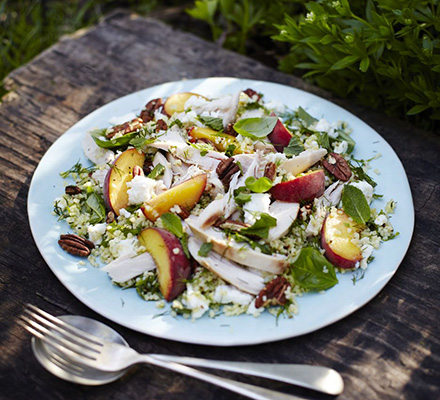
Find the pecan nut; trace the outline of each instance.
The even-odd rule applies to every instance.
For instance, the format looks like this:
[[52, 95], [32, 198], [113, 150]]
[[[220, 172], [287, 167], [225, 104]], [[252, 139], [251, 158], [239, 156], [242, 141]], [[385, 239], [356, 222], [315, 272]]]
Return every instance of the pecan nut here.
[[256, 298], [255, 303], [255, 308], [265, 307], [269, 305], [285, 305], [287, 300], [285, 294], [286, 289], [291, 286], [286, 279], [282, 276], [278, 276], [268, 283], [259, 293]]
[[73, 255], [82, 257], [86, 257], [91, 254], [91, 249], [95, 248], [94, 243], [90, 241], [75, 234], [68, 234], [64, 235], [61, 235], [58, 241], [59, 245], [67, 252]]
[[106, 223], [109, 224], [110, 224], [115, 221], [116, 217], [114, 212], [113, 211], [109, 211], [106, 218]]
[[183, 206], [179, 206], [180, 210], [177, 214], [181, 219], [185, 219], [189, 217], [190, 215], [190, 210], [187, 208]]
[[229, 135], [234, 136], [236, 137], [238, 134], [233, 127], [234, 125], [233, 123], [229, 123], [224, 129], [224, 133]]
[[109, 139], [113, 138], [116, 134], [126, 135], [141, 129], [143, 126], [143, 120], [140, 118], [135, 118], [135, 119], [113, 127], [106, 133], [106, 138]]
[[143, 121], [145, 123], [146, 123], [154, 119], [154, 112], [160, 108], [163, 107], [163, 102], [161, 98], [157, 98], [152, 100], [147, 103], [145, 107], [141, 112], [140, 117]]
[[339, 180], [344, 181], [344, 182], [349, 180], [352, 174], [350, 167], [344, 157], [337, 153], [330, 153], [328, 157], [322, 161], [322, 164], [325, 169]]
[[219, 178], [223, 184], [226, 190], [228, 189], [233, 175], [238, 172], [240, 171], [240, 169], [233, 158], [231, 156], [230, 158], [222, 160], [218, 165], [216, 169], [216, 172]]
[[156, 123], [156, 131], [166, 131], [168, 128], [167, 123], [162, 119], [158, 119]]
[[276, 164], [272, 162], [268, 162], [265, 167], [264, 176], [266, 177], [272, 181], [275, 179], [276, 175]]
[[71, 185], [65, 187], [65, 193], [69, 195], [73, 195], [80, 194], [82, 190], [77, 186]]

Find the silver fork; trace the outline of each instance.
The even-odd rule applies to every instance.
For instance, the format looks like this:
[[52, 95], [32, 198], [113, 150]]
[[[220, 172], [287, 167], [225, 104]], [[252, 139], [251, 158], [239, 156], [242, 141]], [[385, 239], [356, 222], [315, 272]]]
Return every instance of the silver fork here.
[[[186, 364], [227, 370], [265, 377], [299, 385], [322, 391], [331, 394], [340, 394], [343, 389], [342, 377], [335, 371], [327, 368], [303, 365], [285, 364], [267, 364], [202, 360], [193, 358], [158, 355], [139, 354], [133, 349], [116, 343], [106, 342], [99, 338], [83, 331], [29, 304], [25, 313], [18, 322], [27, 330], [57, 351], [59, 364], [70, 365], [74, 362], [73, 369], [79, 373], [84, 368], [93, 368], [103, 371], [112, 372], [124, 370], [134, 364], [145, 362], [206, 381], [255, 399], [271, 399], [288, 400], [299, 399], [298, 397], [212, 375], [177, 363], [181, 362]], [[295, 378], [295, 372], [300, 376]], [[61, 356], [68, 360], [66, 363]]]

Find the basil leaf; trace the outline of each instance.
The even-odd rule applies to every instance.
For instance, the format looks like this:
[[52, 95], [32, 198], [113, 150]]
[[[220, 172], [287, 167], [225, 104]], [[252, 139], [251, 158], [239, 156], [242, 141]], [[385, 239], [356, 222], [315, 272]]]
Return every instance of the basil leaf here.
[[98, 129], [90, 132], [90, 134], [97, 145], [100, 147], [108, 149], [114, 149], [122, 147], [128, 146], [131, 140], [135, 138], [140, 132], [133, 132], [122, 136], [115, 139], [102, 139], [105, 135], [106, 129]]
[[366, 199], [364, 195], [361, 190], [356, 187], [349, 185], [345, 185], [343, 190], [342, 197], [342, 205], [345, 212], [356, 222], [360, 224], [365, 224], [370, 219], [371, 215], [370, 208]]
[[272, 132], [274, 128], [278, 121], [278, 117], [262, 117], [260, 118], [248, 118], [242, 119], [235, 123], [233, 127], [235, 131], [243, 136], [248, 137], [252, 139], [257, 140], [265, 137]]
[[216, 131], [223, 131], [223, 121], [222, 119], [217, 117], [203, 116], [199, 116], [198, 119], [207, 126], [212, 129]]
[[90, 221], [93, 225], [94, 224], [101, 222], [105, 220], [106, 214], [105, 205], [103, 199], [98, 195], [94, 192], [93, 192], [87, 197], [86, 204], [89, 209], [90, 209], [92, 213], [92, 217]]
[[266, 177], [262, 177], [258, 179], [254, 179], [256, 178], [251, 176], [246, 179], [245, 184], [248, 189], [255, 193], [262, 193], [266, 192], [272, 188], [273, 184], [271, 180]]
[[161, 164], [157, 164], [153, 169], [148, 175], [147, 177], [151, 179], [155, 179], [159, 176], [163, 174], [165, 170], [165, 167]]
[[304, 122], [306, 127], [307, 127], [318, 121], [317, 119], [313, 117], [305, 111], [302, 107], [298, 107], [297, 112], [297, 117], [303, 122]]
[[176, 214], [170, 213], [165, 213], [160, 217], [162, 221], [165, 228], [176, 236], [180, 239], [184, 236], [184, 234], [181, 220]]
[[207, 256], [212, 249], [214, 244], [205, 242], [205, 243], [202, 244], [198, 252], [198, 256], [199, 255], [202, 257], [207, 257]]
[[317, 250], [311, 247], [306, 247], [300, 250], [300, 253], [297, 258], [291, 265], [291, 273], [295, 280], [301, 288], [307, 291], [320, 291], [329, 289], [338, 283], [334, 266]]
[[240, 234], [261, 237], [259, 238], [267, 239], [270, 227], [275, 227], [277, 224], [277, 219], [266, 213], [260, 213], [258, 218], [254, 224], [250, 227], [246, 228], [240, 230]]
[[300, 139], [296, 136], [292, 136], [292, 137], [289, 142], [288, 146], [284, 147], [283, 153], [287, 156], [291, 156], [289, 157], [295, 156], [299, 154], [305, 150], [304, 146]]

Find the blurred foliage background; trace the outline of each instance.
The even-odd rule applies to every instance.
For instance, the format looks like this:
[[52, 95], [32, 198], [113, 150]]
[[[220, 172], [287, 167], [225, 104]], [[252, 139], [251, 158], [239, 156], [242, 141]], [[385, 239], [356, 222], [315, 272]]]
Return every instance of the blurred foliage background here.
[[[439, 133], [440, 109], [440, 0], [200, 0], [190, 1], [168, 0], [18, 0], [12, 1], [0, 0], [0, 81], [12, 70], [26, 63], [46, 48], [57, 41], [60, 36], [93, 24], [110, 11], [118, 7], [129, 8], [135, 12], [163, 20], [179, 29], [186, 30], [213, 41], [219, 45], [257, 59], [268, 65], [299, 76], [339, 96], [353, 99], [361, 104]], [[0, 95], [7, 92], [2, 87]]]

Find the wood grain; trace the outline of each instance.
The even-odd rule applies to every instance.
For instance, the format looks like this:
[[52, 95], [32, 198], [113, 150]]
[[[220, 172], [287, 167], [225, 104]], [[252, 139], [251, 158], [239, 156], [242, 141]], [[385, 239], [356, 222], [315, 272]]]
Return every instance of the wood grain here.
[[[440, 397], [439, 289], [440, 223], [438, 208], [440, 204], [440, 138], [432, 134], [338, 99], [294, 77], [280, 73], [250, 59], [227, 51], [188, 34], [174, 30], [158, 21], [118, 11], [93, 28], [65, 38], [23, 67], [10, 74], [7, 83], [11, 91], [0, 105], [0, 193], [2, 220], [0, 235], [1, 266], [0, 279], [1, 318], [0, 323], [0, 398], [9, 399], [217, 399], [241, 398], [219, 388], [148, 366], [139, 368], [115, 383], [101, 387], [82, 387], [59, 380], [43, 369], [32, 355], [29, 336], [13, 322], [26, 302], [34, 303], [55, 314], [78, 314], [98, 319], [117, 329], [138, 351], [176, 354], [223, 359], [322, 364], [335, 368], [343, 374], [347, 389], [337, 399], [436, 399]], [[210, 76], [229, 76], [278, 82], [309, 91], [335, 102], [357, 115], [381, 134], [395, 149], [407, 172], [414, 198], [416, 213], [416, 226], [411, 246], [397, 273], [377, 297], [354, 314], [335, 324], [305, 336], [269, 344], [236, 348], [215, 348], [171, 342], [143, 335], [113, 324], [86, 308], [63, 287], [46, 265], [33, 241], [27, 220], [26, 201], [32, 173], [48, 147], [70, 126], [99, 106], [131, 92], [168, 81]], [[246, 381], [261, 384], [314, 399], [329, 399], [311, 392], [254, 378], [241, 378]]]

